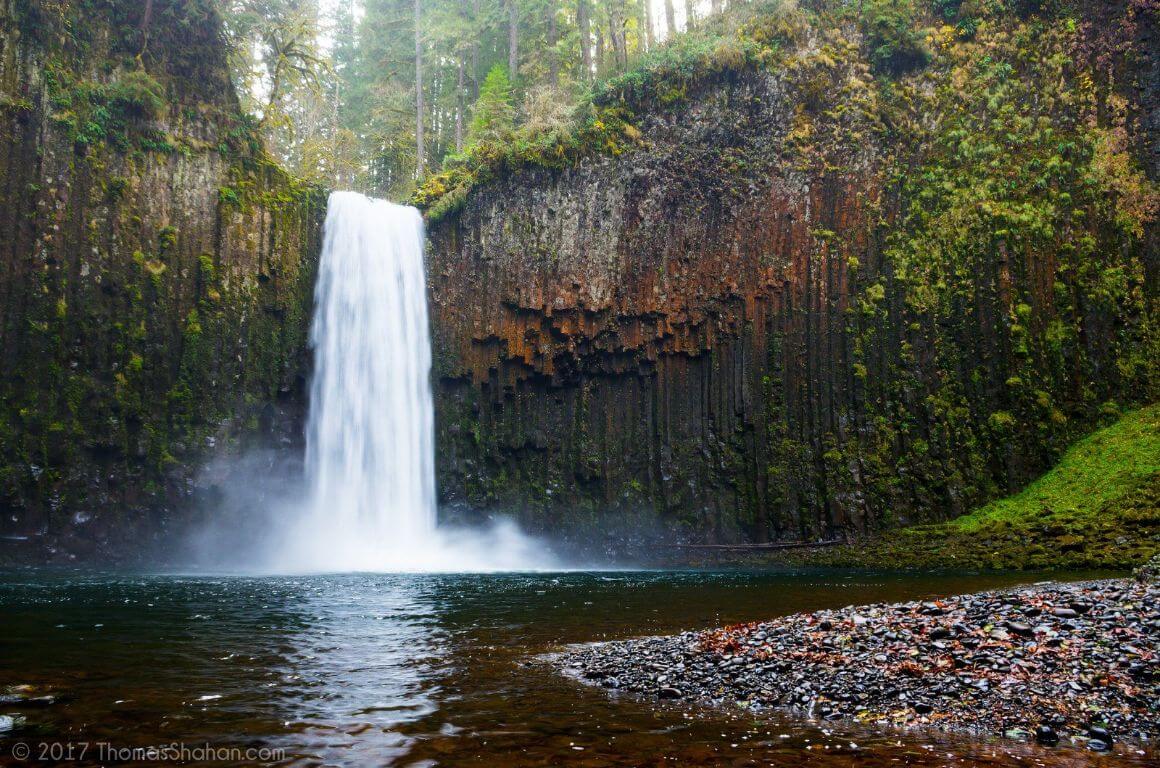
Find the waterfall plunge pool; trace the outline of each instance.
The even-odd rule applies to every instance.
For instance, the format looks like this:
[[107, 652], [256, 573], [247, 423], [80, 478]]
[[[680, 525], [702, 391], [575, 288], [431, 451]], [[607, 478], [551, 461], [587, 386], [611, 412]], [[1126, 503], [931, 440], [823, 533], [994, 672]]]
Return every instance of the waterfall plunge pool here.
[[672, 632], [854, 604], [915, 599], [994, 588], [1037, 579], [1035, 575], [930, 576], [801, 570], [792, 572], [629, 572], [534, 574], [352, 574], [293, 577], [250, 577], [100, 574], [39, 570], [0, 572], [0, 693], [49, 698], [33, 707], [0, 703], [0, 716], [14, 716], [15, 729], [0, 733], [0, 764], [5, 764], [16, 744], [107, 743], [120, 748], [178, 743], [285, 750], [284, 764], [460, 766], [1009, 765], [1019, 759], [1041, 765], [1144, 764], [1129, 755], [1100, 756], [989, 740], [813, 722], [792, 715], [752, 716], [743, 711], [708, 711], [609, 694], [562, 676], [536, 658], [568, 644]]

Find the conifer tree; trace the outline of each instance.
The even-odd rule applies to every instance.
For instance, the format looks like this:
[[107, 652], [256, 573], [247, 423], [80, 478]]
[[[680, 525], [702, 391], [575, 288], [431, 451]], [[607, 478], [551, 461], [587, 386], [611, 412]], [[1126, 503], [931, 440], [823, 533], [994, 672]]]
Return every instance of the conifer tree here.
[[469, 145], [476, 145], [482, 142], [494, 142], [500, 140], [513, 130], [515, 114], [511, 84], [506, 68], [502, 65], [496, 64], [489, 72], [480, 88], [480, 96], [475, 105], [469, 135]]

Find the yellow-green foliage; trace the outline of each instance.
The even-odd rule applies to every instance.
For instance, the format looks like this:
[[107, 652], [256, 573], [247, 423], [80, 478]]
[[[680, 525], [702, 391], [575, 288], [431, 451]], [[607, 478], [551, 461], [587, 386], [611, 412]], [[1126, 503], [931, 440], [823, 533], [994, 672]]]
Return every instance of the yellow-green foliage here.
[[593, 151], [616, 155], [643, 142], [641, 135], [628, 119], [628, 111], [621, 106], [605, 107], [594, 106], [576, 129], [541, 132], [515, 131], [508, 134], [505, 142], [480, 142], [463, 154], [449, 158], [441, 172], [427, 178], [413, 194], [412, 203], [426, 210], [429, 219], [438, 219], [462, 205], [470, 191], [477, 184], [484, 183], [502, 173], [514, 171], [526, 166], [561, 168], [575, 163], [577, 159]]
[[[999, 500], [947, 524], [947, 529], [967, 533], [978, 532], [998, 524], [1021, 525], [1033, 520], [1045, 525], [1058, 521], [1093, 517], [1116, 501], [1129, 495], [1146, 483], [1155, 481], [1160, 473], [1160, 405], [1152, 405], [1126, 415], [1111, 426], [1098, 431], [1073, 446], [1055, 468], [1031, 484], [1019, 494]], [[1156, 509], [1153, 522], [1160, 523], [1160, 509]]]
[[[1128, 153], [1123, 101], [1074, 60], [1079, 46], [1075, 24], [1036, 18], [1029, 21], [982, 22], [969, 42], [950, 26], [931, 33], [928, 43], [935, 56], [927, 72], [891, 83], [881, 100], [891, 141], [920, 148], [921, 165], [900, 167], [903, 215], [887, 236], [886, 254], [895, 288], [904, 295], [906, 314], [916, 327], [941, 329], [935, 349], [938, 370], [967, 373], [941, 379], [934, 402], [977, 413], [990, 398], [987, 384], [998, 363], [1007, 367], [1003, 407], [985, 415], [985, 426], [959, 421], [950, 431], [957, 443], [945, 448], [952, 455], [968, 455], [979, 440], [1006, 439], [1015, 451], [1060, 449], [1074, 435], [1073, 416], [1088, 417], [1101, 397], [1093, 390], [1070, 391], [1077, 369], [1085, 364], [1084, 327], [1091, 312], [1116, 320], [1118, 365], [1100, 373], [1103, 385], [1115, 380], [1119, 398], [1138, 401], [1156, 396], [1145, 358], [1157, 344], [1146, 298], [1142, 235], [1156, 214], [1157, 192]], [[981, 312], [994, 314], [1000, 359], [984, 359], [973, 344]], [[872, 314], [883, 293], [879, 283], [863, 288], [859, 306]]]
[[45, 77], [48, 87], [51, 118], [57, 125], [68, 129], [75, 144], [83, 148], [105, 145], [122, 152], [135, 147], [142, 150], [169, 153], [182, 149], [153, 123], [165, 116], [168, 107], [164, 86], [148, 73], [138, 70], [123, 72], [107, 82], [79, 77], [70, 67], [57, 60], [50, 60], [45, 67]]
[[922, 39], [919, 3], [914, 0], [864, 0], [861, 6], [863, 14], [860, 20], [869, 50], [869, 58], [876, 72], [897, 75], [926, 65], [930, 55]]
[[123, 74], [107, 88], [107, 95], [110, 101], [126, 111], [148, 119], [156, 119], [162, 117], [166, 104], [166, 96], [164, 88], [157, 80], [144, 71], [135, 70]]

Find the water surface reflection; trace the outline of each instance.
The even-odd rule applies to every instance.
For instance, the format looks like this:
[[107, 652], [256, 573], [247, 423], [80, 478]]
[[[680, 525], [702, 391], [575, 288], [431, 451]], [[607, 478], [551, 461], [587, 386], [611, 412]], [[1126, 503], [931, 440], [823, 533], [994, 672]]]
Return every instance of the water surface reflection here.
[[742, 711], [689, 713], [677, 706], [662, 707], [584, 687], [553, 673], [534, 658], [565, 644], [674, 631], [858, 603], [917, 598], [1006, 585], [1019, 580], [1011, 576], [932, 577], [806, 572], [776, 574], [743, 572], [607, 573], [471, 575], [352, 575], [282, 578], [86, 575], [17, 571], [0, 576], [0, 686], [23, 686], [58, 697], [50, 706], [0, 705], [0, 714], [17, 714], [26, 721], [16, 732], [0, 736], [0, 762], [17, 740], [105, 741], [121, 746], [184, 742], [285, 748], [288, 764], [545, 766], [1010, 764], [1015, 758], [1056, 765], [1145, 764], [1145, 756], [1125, 752], [1106, 758], [1069, 750], [1048, 751], [934, 734], [873, 733], [855, 728], [831, 729], [783, 715], [756, 720]]

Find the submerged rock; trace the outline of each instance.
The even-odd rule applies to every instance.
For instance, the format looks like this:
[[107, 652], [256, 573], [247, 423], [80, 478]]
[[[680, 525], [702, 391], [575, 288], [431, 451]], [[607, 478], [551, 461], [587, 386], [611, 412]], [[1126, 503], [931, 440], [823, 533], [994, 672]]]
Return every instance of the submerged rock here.
[[22, 726], [24, 722], [24, 718], [20, 716], [8, 715], [0, 715], [0, 734], [11, 732]]

